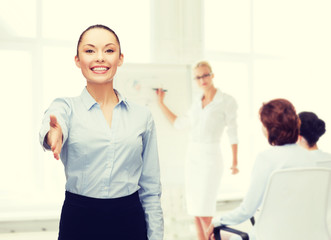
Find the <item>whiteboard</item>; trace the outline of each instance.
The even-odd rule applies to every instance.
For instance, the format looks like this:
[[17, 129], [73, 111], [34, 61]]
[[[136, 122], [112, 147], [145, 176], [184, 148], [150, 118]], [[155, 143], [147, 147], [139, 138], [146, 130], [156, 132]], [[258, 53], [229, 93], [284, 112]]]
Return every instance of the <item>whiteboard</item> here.
[[152, 88], [162, 88], [167, 90], [165, 100], [166, 105], [177, 115], [185, 113], [189, 108], [191, 104], [192, 92], [191, 69], [190, 65], [178, 64], [133, 64], [127, 63], [118, 68], [116, 76], [114, 80], [114, 88], [120, 91], [127, 99], [139, 104], [147, 106], [151, 110], [156, 126], [161, 175], [162, 184], [180, 185], [184, 184], [184, 167], [187, 144], [187, 132], [176, 130], [165, 117], [158, 105], [156, 93]]

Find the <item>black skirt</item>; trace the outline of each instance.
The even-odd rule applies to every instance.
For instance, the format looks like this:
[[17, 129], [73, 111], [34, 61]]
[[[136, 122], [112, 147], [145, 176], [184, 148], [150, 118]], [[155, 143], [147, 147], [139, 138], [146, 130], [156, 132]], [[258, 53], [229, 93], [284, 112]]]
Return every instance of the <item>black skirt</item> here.
[[147, 230], [144, 212], [137, 192], [131, 195], [119, 198], [111, 199], [101, 199], [88, 197], [71, 193], [67, 191], [65, 195], [65, 200], [63, 205], [59, 227], [59, 240], [115, 240], [124, 239], [147, 240]]

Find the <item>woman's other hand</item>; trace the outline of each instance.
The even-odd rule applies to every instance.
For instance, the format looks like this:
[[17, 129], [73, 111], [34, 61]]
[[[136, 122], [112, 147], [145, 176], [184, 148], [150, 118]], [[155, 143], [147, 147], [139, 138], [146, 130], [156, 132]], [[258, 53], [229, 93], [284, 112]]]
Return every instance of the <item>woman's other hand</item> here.
[[238, 173], [239, 173], [239, 168], [238, 170], [237, 166], [233, 166], [230, 168], [232, 171], [233, 176], [234, 175]]

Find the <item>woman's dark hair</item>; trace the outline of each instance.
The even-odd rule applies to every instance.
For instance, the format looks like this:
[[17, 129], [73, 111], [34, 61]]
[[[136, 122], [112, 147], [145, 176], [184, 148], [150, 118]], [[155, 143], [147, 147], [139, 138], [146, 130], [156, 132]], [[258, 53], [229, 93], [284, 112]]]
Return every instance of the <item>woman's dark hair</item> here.
[[317, 115], [312, 112], [302, 112], [298, 114], [301, 121], [300, 134], [301, 136], [305, 138], [309, 146], [309, 147], [313, 147], [317, 142], [321, 136], [325, 133], [326, 129], [325, 128], [325, 123], [323, 120], [319, 119]]
[[106, 26], [105, 25], [97, 24], [98, 25], [93, 25], [89, 27], [85, 30], [82, 33], [79, 38], [77, 45], [77, 51], [76, 55], [78, 58], [79, 54], [79, 51], [78, 51], [80, 43], [81, 43], [83, 37], [86, 32], [92, 29], [99, 28], [104, 29], [112, 33], [115, 37], [119, 45], [119, 55], [121, 55], [121, 47], [119, 39], [117, 35], [113, 30]]
[[263, 104], [259, 111], [260, 115], [260, 119], [263, 125], [267, 129], [268, 135], [268, 142], [272, 145], [283, 145], [287, 144], [296, 143], [299, 133], [300, 124], [300, 120], [292, 103], [285, 99], [275, 99]]

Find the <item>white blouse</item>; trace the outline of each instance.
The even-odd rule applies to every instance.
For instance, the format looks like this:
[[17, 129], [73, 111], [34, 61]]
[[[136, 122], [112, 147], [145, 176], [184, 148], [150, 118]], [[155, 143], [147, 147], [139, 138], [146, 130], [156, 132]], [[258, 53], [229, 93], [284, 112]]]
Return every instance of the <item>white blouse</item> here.
[[177, 117], [174, 123], [175, 128], [179, 129], [188, 128], [190, 129], [190, 140], [194, 142], [213, 143], [220, 142], [221, 137], [225, 128], [227, 127], [226, 131], [229, 138], [230, 144], [234, 144], [238, 143], [237, 130], [237, 110], [238, 106], [234, 98], [228, 94], [224, 93], [218, 89], [212, 101], [208, 105], [203, 108], [202, 105], [202, 96], [200, 96], [194, 100], [191, 107], [186, 115]]
[[323, 151], [321, 150], [314, 150], [310, 152], [316, 162], [318, 167], [324, 167], [331, 168], [331, 154]]
[[247, 220], [252, 217], [260, 206], [265, 192], [270, 175], [277, 170], [291, 168], [310, 167], [314, 167], [317, 165], [307, 150], [295, 144], [288, 144], [281, 146], [274, 146], [267, 150], [260, 153], [257, 157], [252, 171], [250, 187], [243, 201], [240, 206], [219, 218], [213, 218], [212, 223], [216, 226], [220, 226], [221, 224], [228, 225], [237, 225]]

